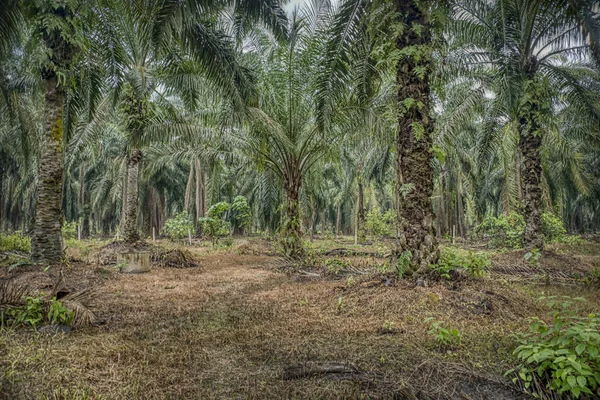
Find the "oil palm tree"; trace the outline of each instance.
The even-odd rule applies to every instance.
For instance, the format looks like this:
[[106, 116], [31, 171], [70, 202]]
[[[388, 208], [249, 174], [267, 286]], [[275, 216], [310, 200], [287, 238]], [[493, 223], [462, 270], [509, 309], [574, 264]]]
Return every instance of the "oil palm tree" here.
[[[518, 134], [518, 146], [522, 164], [517, 166], [520, 170], [523, 207], [526, 224], [524, 243], [527, 249], [543, 249], [542, 220], [542, 144], [551, 130], [556, 130], [557, 115], [566, 105], [579, 112], [579, 118], [596, 121], [599, 115], [597, 108], [597, 72], [590, 58], [592, 54], [590, 45], [581, 29], [580, 21], [568, 12], [569, 1], [551, 1], [547, 2], [503, 0], [485, 2], [465, 0], [456, 3], [453, 8], [453, 23], [449, 25], [454, 49], [447, 65], [454, 67], [455, 78], [471, 78], [475, 92], [483, 103], [488, 93], [493, 93], [492, 105], [488, 108], [490, 125], [483, 132], [498, 139], [498, 122], [507, 121]], [[487, 148], [491, 149], [497, 141], [487, 140]]]
[[[98, 48], [99, 58], [109, 73], [113, 96], [118, 103], [125, 122], [128, 140], [126, 201], [123, 228], [124, 239], [128, 242], [138, 241], [138, 184], [139, 164], [143, 157], [141, 146], [153, 136], [148, 128], [153, 118], [153, 100], [168, 93], [191, 94], [200, 74], [205, 77], [218, 89], [232, 100], [235, 107], [242, 109], [252, 95], [252, 83], [249, 71], [237, 62], [235, 44], [232, 38], [226, 34], [225, 26], [219, 25], [219, 17], [225, 6], [233, 5], [234, 26], [242, 33], [250, 22], [262, 21], [279, 33], [284, 34], [285, 17], [277, 2], [259, 0], [246, 2], [217, 1], [208, 3], [193, 1], [184, 2], [176, 1], [133, 1], [105, 0], [98, 11], [102, 26]], [[163, 137], [174, 133], [172, 123], [166, 123], [160, 130], [154, 129], [154, 133], [160, 133]]]
[[[407, 273], [423, 273], [438, 260], [439, 253], [434, 230], [431, 197], [434, 185], [431, 148], [434, 123], [431, 113], [431, 77], [434, 71], [434, 33], [445, 12], [444, 2], [406, 1], [373, 2], [365, 0], [346, 0], [341, 3], [332, 26], [329, 43], [323, 63], [319, 92], [319, 120], [326, 125], [333, 114], [338, 93], [343, 93], [345, 87], [358, 87], [348, 83], [360, 81], [361, 75], [356, 73], [355, 65], [369, 65], [372, 61], [357, 49], [356, 44], [363, 46], [365, 39], [374, 50], [366, 55], [378, 54], [378, 58], [388, 67], [381, 69], [388, 74], [394, 74], [397, 90], [396, 96], [397, 134], [395, 139], [399, 237], [395, 254], [407, 252], [411, 261]], [[363, 67], [359, 71], [368, 71], [373, 69]], [[371, 74], [371, 79], [377, 79], [377, 74]]]
[[304, 178], [308, 172], [331, 145], [314, 122], [314, 103], [312, 95], [315, 86], [315, 75], [311, 69], [318, 61], [323, 49], [324, 41], [323, 28], [328, 16], [327, 12], [328, 8], [319, 3], [295, 11], [290, 22], [289, 41], [283, 44], [274, 42], [263, 36], [255, 44], [258, 50], [253, 53], [253, 62], [258, 73], [257, 89], [259, 94], [258, 107], [251, 109], [248, 116], [248, 132], [240, 138], [258, 158], [259, 164], [271, 169], [281, 178], [286, 196], [285, 205], [285, 219], [282, 228], [282, 242], [285, 255], [291, 258], [300, 258], [303, 253], [301, 237], [300, 192]]

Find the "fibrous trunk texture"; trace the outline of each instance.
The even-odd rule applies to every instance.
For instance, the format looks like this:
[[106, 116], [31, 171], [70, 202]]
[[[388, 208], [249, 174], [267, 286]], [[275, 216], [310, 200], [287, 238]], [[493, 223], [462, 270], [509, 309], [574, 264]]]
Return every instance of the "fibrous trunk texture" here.
[[195, 199], [196, 207], [196, 214], [197, 218], [204, 217], [205, 213], [205, 206], [206, 202], [205, 197], [205, 189], [203, 172], [199, 158], [195, 160], [196, 186], [196, 201]]
[[139, 166], [142, 156], [142, 152], [138, 149], [133, 149], [127, 161], [127, 188], [126, 207], [124, 229], [124, 241], [130, 243], [134, 242], [139, 240], [138, 226], [137, 222], [138, 204], [138, 178]]
[[64, 255], [63, 246], [63, 240], [61, 231], [63, 218], [62, 207], [63, 161], [63, 91], [57, 87], [57, 77], [53, 75], [46, 80], [45, 107], [45, 118], [44, 135], [38, 174], [38, 193], [36, 211], [36, 220], [34, 233], [32, 239], [32, 260], [37, 263], [53, 264], [60, 262]]
[[338, 236], [340, 235], [341, 227], [341, 204], [338, 204], [336, 212], [336, 236]]
[[303, 257], [304, 253], [302, 245], [300, 212], [299, 199], [299, 193], [301, 185], [301, 176], [299, 171], [295, 168], [290, 168], [288, 175], [284, 177], [284, 185], [287, 197], [286, 202], [286, 214], [284, 223], [281, 231], [282, 235], [281, 239], [284, 255], [289, 258], [295, 259], [299, 259]]
[[542, 170], [540, 150], [542, 140], [540, 136], [525, 132], [521, 132], [519, 145], [523, 159], [523, 169], [521, 172], [524, 209], [524, 217], [526, 225], [523, 238], [525, 250], [530, 250], [534, 249], [543, 250], [544, 242], [542, 227], [542, 197], [541, 180]]
[[437, 263], [439, 256], [439, 251], [433, 223], [434, 218], [431, 197], [433, 190], [433, 172], [431, 164], [431, 155], [432, 136], [434, 125], [430, 115], [430, 87], [429, 78], [433, 64], [430, 52], [431, 38], [430, 24], [426, 16], [414, 1], [395, 0], [401, 21], [405, 26], [403, 34], [397, 39], [396, 45], [403, 55], [397, 65], [398, 100], [403, 109], [399, 121], [399, 128], [397, 138], [397, 179], [399, 236], [397, 254], [410, 253], [410, 271], [404, 272], [422, 274], [428, 271], [430, 265]]
[[364, 195], [364, 190], [362, 181], [359, 177], [358, 184], [358, 200], [357, 223], [357, 238], [358, 242], [364, 242], [366, 238], [365, 225], [365, 218]]

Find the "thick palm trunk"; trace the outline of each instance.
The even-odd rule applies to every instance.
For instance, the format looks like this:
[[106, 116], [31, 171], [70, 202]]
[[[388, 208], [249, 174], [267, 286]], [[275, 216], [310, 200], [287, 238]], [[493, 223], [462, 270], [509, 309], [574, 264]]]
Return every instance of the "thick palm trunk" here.
[[357, 204], [358, 202], [357, 221], [357, 238], [358, 242], [364, 242], [366, 238], [365, 225], [365, 219], [364, 196], [364, 190], [362, 181], [359, 177], [358, 182], [358, 199]]
[[431, 265], [436, 263], [439, 257], [439, 252], [433, 222], [434, 218], [431, 197], [433, 190], [433, 171], [431, 165], [432, 132], [434, 127], [430, 112], [430, 87], [429, 78], [433, 65], [429, 47], [431, 43], [430, 23], [424, 13], [420, 10], [415, 1], [395, 0], [401, 20], [406, 26], [403, 34], [396, 42], [397, 49], [401, 51], [412, 48], [399, 60], [397, 70], [398, 100], [402, 107], [397, 138], [397, 189], [399, 206], [398, 221], [399, 227], [398, 254], [410, 253], [411, 271], [420, 274], [425, 273]]
[[284, 185], [286, 193], [286, 214], [284, 223], [281, 231], [282, 235], [281, 239], [284, 255], [289, 258], [295, 259], [299, 259], [303, 257], [304, 253], [302, 245], [300, 212], [299, 199], [299, 193], [301, 185], [301, 176], [299, 172], [292, 168], [290, 174], [284, 177]]
[[62, 235], [61, 231], [63, 218], [62, 207], [63, 161], [63, 91], [57, 87], [57, 77], [53, 74], [46, 82], [45, 105], [45, 118], [44, 135], [38, 174], [38, 191], [35, 228], [32, 240], [32, 261], [39, 263], [58, 263], [64, 256]]
[[125, 242], [131, 243], [139, 240], [138, 226], [137, 222], [138, 204], [138, 181], [139, 163], [142, 157], [142, 152], [138, 149], [134, 149], [129, 157], [127, 161], [127, 188], [126, 207], [124, 229], [124, 238]]
[[542, 171], [540, 149], [542, 140], [540, 136], [529, 133], [522, 132], [521, 135], [519, 145], [523, 159], [524, 168], [521, 172], [522, 180], [522, 186], [524, 205], [524, 216], [526, 225], [523, 239], [525, 249], [530, 250], [534, 249], [543, 250], [544, 242], [542, 228], [542, 192], [540, 183]]

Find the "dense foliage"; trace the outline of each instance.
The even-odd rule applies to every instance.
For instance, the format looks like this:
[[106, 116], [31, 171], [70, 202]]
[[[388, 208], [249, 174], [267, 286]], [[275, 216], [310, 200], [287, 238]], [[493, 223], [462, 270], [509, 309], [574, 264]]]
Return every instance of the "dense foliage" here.
[[[591, 3], [566, 1], [452, 0], [439, 7], [431, 1], [383, 2], [312, 0], [284, 10], [284, 2], [254, 1], [185, 2], [180, 7], [171, 2], [102, 0], [89, 2], [40, 0], [35, 2], [13, 1], [0, 15], [0, 198], [0, 231], [19, 231], [32, 238], [34, 259], [48, 262], [62, 259], [63, 237], [115, 236], [130, 241], [162, 231], [172, 238], [183, 238], [188, 230], [213, 236], [264, 231], [277, 234], [286, 256], [303, 257], [302, 238], [319, 234], [354, 235], [358, 244], [374, 238], [396, 237], [395, 258], [411, 256], [406, 275], [424, 271], [439, 260], [438, 238], [452, 236], [472, 238], [477, 234], [489, 237], [491, 246], [541, 248], [545, 242], [565, 241], [568, 234], [598, 231], [600, 227], [600, 157], [598, 135], [600, 83], [598, 72], [597, 19], [588, 18]], [[208, 209], [223, 202], [229, 204], [226, 216], [209, 215]]]

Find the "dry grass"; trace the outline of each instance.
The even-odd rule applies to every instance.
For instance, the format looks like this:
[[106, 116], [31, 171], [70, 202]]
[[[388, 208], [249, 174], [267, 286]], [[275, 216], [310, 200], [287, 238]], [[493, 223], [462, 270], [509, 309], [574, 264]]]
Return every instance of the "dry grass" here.
[[[585, 296], [590, 301], [579, 306], [582, 312], [597, 310], [600, 304], [599, 291], [582, 285], [544, 285], [526, 280], [512, 281], [499, 277], [464, 282], [457, 288], [444, 282], [416, 288], [412, 283], [400, 281], [387, 286], [381, 278], [371, 275], [356, 275], [353, 280], [305, 279], [300, 275], [282, 273], [275, 258], [260, 251], [253, 242], [229, 250], [187, 248], [202, 268], [179, 269], [157, 268], [144, 275], [119, 275], [112, 268], [77, 262], [71, 271], [65, 271], [66, 284], [76, 288], [94, 287], [98, 325], [51, 337], [21, 332], [4, 332], [0, 337], [0, 395], [13, 399], [231, 399], [336, 398], [435, 398], [515, 398], [501, 374], [512, 365], [510, 353], [516, 342], [513, 333], [526, 327], [528, 316], [544, 316], [547, 309], [535, 299], [542, 294]], [[424, 321], [430, 316], [462, 331], [462, 345], [441, 349], [428, 333], [430, 325]], [[350, 366], [345, 373], [316, 373], [286, 380], [286, 371], [299, 366], [320, 369], [339, 364]], [[381, 329], [387, 321], [395, 327], [388, 335]]]

